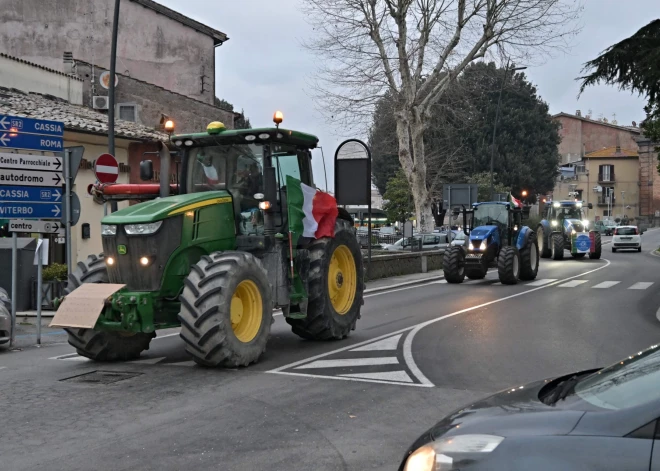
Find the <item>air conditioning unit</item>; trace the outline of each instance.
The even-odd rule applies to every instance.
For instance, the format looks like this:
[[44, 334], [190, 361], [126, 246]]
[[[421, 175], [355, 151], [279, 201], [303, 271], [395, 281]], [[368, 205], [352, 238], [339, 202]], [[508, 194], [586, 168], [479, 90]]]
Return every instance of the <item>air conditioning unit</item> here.
[[100, 110], [107, 110], [109, 106], [109, 98], [106, 96], [93, 96], [93, 109]]

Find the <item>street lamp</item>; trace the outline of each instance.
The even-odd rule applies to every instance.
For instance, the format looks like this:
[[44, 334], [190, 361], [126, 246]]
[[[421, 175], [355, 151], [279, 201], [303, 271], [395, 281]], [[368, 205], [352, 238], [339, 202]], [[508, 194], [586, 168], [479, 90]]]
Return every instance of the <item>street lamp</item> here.
[[517, 71], [524, 70], [528, 67], [519, 67], [509, 68], [509, 61], [507, 61], [507, 65], [505, 69], [504, 76], [502, 80], [501, 87], [499, 92], [495, 118], [493, 136], [491, 152], [490, 173], [490, 187], [491, 201], [495, 200], [494, 199], [494, 181], [493, 177], [494, 167], [494, 157], [496, 138], [497, 124], [499, 115], [499, 111], [501, 103], [501, 99], [502, 93], [508, 72], [510, 70], [514, 72]]

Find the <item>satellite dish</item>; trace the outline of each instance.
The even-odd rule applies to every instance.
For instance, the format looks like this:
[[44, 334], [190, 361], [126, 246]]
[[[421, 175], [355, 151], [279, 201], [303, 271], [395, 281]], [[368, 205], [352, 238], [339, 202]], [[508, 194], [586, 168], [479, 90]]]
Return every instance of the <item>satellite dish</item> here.
[[[110, 81], [110, 75], [109, 71], [104, 71], [99, 77], [99, 82], [101, 86], [105, 89], [109, 89]], [[115, 88], [118, 84], [118, 76], [119, 75], [115, 74]]]

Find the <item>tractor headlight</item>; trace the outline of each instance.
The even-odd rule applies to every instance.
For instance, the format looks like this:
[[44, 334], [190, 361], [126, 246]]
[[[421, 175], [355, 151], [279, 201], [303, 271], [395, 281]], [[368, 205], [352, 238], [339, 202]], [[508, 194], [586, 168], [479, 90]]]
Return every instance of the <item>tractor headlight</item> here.
[[443, 438], [423, 446], [419, 448], [408, 457], [404, 471], [450, 471], [454, 469], [452, 454], [466, 454], [489, 453], [495, 450], [504, 439], [503, 437], [493, 435], [479, 434], [468, 434]]
[[558, 225], [558, 221], [556, 220], [552, 220], [551, 223], [552, 226], [555, 227]]
[[474, 247], [471, 241], [470, 241], [468, 245], [468, 250], [474, 250]]
[[162, 225], [162, 220], [154, 223], [136, 224], [129, 224], [124, 226], [125, 234], [132, 235], [143, 235], [152, 234], [156, 232]]
[[480, 250], [486, 250], [487, 248], [487, 241], [488, 240], [484, 239], [481, 244], [480, 246]]
[[589, 221], [587, 220], [583, 220], [582, 223], [584, 225], [585, 229], [587, 229], [589, 225]]
[[117, 230], [117, 226], [115, 225], [102, 225], [102, 235], [107, 236], [112, 236], [116, 235]]
[[556, 203], [553, 203], [553, 207], [558, 208], [562, 205], [558, 202], [554, 202]]

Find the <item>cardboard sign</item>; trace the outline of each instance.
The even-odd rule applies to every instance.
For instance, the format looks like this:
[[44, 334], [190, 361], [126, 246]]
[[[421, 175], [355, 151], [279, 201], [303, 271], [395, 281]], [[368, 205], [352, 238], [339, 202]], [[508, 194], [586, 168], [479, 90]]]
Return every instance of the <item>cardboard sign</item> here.
[[103, 309], [105, 301], [113, 294], [126, 285], [122, 284], [96, 283], [84, 283], [65, 298], [64, 302], [61, 304], [49, 326], [84, 328], [94, 328], [95, 325]]

